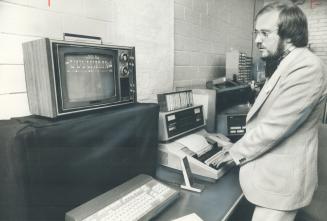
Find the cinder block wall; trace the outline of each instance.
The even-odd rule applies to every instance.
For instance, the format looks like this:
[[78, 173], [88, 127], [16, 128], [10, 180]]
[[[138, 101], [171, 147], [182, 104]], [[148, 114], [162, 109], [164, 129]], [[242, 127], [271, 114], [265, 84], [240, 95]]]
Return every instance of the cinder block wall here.
[[13, 117], [29, 115], [29, 111], [26, 90], [22, 51], [22, 42], [44, 37], [62, 40], [63, 32], [99, 36], [107, 44], [136, 46], [137, 87], [139, 100], [152, 99], [156, 93], [173, 89], [173, 47], [174, 43], [173, 28], [174, 5], [173, 0], [158, 1], [146, 0], [127, 0], [123, 1], [117, 0], [51, 0], [50, 8], [47, 0], [5, 0], [0, 2], [0, 119], [7, 119]]
[[252, 42], [253, 16], [255, 8], [255, 0], [175, 0], [175, 28], [175, 46], [174, 51], [175, 55], [174, 82], [174, 87], [205, 87], [206, 81], [219, 77], [225, 76], [225, 52], [231, 49], [237, 49], [250, 55], [252, 54]]
[[305, 4], [301, 5], [301, 7], [306, 14], [308, 18], [309, 34], [309, 41], [311, 49], [319, 56], [323, 59], [327, 66], [327, 1], [325, 0], [310, 0], [305, 2]]

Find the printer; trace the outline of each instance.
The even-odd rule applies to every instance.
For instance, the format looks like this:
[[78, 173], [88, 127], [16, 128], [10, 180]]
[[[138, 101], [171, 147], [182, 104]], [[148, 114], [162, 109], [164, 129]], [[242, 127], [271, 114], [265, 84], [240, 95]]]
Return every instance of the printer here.
[[190, 107], [168, 112], [159, 112], [159, 154], [158, 159], [160, 164], [171, 169], [182, 171], [181, 161], [185, 156], [188, 159], [191, 171], [195, 178], [214, 182], [226, 173], [231, 167], [231, 165], [221, 164], [221, 160], [223, 159], [223, 155], [230, 144], [229, 139], [221, 134], [213, 133], [208, 133], [205, 129], [205, 123], [202, 105], [197, 105]]

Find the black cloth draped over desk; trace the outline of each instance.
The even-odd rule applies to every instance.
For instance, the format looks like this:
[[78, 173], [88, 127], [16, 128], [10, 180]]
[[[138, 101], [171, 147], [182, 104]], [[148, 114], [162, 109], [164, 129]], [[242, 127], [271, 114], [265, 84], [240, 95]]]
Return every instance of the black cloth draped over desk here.
[[112, 109], [63, 117], [59, 119], [50, 119], [33, 116], [18, 118], [6, 121], [0, 121], [0, 220], [40, 220], [44, 221], [53, 220], [64, 220], [64, 214], [69, 210], [118, 185], [140, 173], [155, 175], [157, 152], [158, 104], [133, 104]]

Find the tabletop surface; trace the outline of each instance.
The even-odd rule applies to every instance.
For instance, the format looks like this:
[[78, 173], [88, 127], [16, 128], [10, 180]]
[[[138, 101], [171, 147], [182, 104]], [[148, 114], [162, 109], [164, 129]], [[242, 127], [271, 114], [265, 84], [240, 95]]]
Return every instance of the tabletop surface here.
[[222, 177], [218, 179], [215, 183], [206, 181], [196, 180], [194, 182], [205, 186], [204, 190], [200, 193], [193, 192], [181, 189], [179, 184], [183, 184], [183, 178], [182, 174], [174, 172], [163, 167], [159, 167], [157, 170], [156, 178], [162, 181], [180, 191], [180, 198], [166, 209], [153, 220], [158, 221], [166, 221], [178, 218], [195, 212], [199, 217], [205, 221], [218, 221], [225, 220], [225, 218], [231, 211], [234, 206], [239, 202], [243, 195], [240, 187], [238, 175], [238, 168], [233, 168]]

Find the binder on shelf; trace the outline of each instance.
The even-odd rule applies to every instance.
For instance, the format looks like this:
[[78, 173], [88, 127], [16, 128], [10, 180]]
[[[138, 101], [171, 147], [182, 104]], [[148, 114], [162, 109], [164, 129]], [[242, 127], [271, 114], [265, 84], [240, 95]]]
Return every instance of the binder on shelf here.
[[186, 91], [181, 91], [171, 92], [167, 93], [157, 94], [158, 103], [160, 107], [160, 111], [162, 112], [166, 112], [173, 111], [179, 109], [193, 106], [193, 97], [192, 90], [184, 90]]

